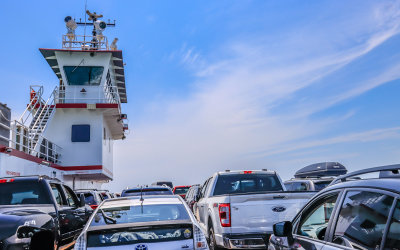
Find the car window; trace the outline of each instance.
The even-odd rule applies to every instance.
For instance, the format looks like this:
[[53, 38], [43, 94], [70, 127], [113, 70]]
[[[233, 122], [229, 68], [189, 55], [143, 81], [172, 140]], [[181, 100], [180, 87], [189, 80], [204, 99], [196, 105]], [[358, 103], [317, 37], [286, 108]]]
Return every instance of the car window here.
[[327, 181], [320, 181], [314, 182], [315, 191], [319, 191], [323, 189], [329, 185], [332, 181], [333, 180], [329, 180]]
[[63, 201], [63, 199], [61, 193], [61, 186], [57, 184], [51, 184], [51, 188], [54, 196], [56, 200], [56, 203], [61, 206], [65, 204]]
[[292, 183], [284, 183], [284, 185], [287, 191], [292, 191]]
[[37, 181], [32, 181], [22, 181], [0, 182], [0, 205], [7, 205], [30, 204], [52, 204], [49, 194], [48, 196], [46, 191], [47, 191], [43, 185]]
[[93, 194], [91, 193], [84, 193], [85, 201], [86, 204], [91, 205], [97, 205], [97, 203]]
[[344, 245], [350, 245], [354, 248], [359, 249], [379, 249], [381, 244], [383, 234], [388, 218], [389, 213], [393, 203], [394, 198], [385, 194], [366, 191], [349, 191], [347, 193], [340, 211], [335, 230], [334, 232], [333, 243]]
[[307, 183], [303, 182], [292, 182], [292, 184], [291, 182], [292, 186], [290, 190], [291, 191], [306, 191], [308, 190], [308, 186]]
[[331, 193], [317, 200], [303, 212], [300, 221], [297, 231], [297, 234], [315, 239], [324, 240], [325, 233], [330, 219], [338, 197], [338, 193]]
[[208, 184], [211, 178], [207, 179], [201, 188], [200, 194], [201, 192], [201, 197], [205, 197], [205, 192]]
[[400, 201], [398, 200], [396, 204], [396, 205], [392, 219], [390, 223], [390, 226], [386, 240], [385, 247], [384, 249], [392, 249], [399, 250], [400, 248]]
[[71, 190], [68, 188], [70, 187], [64, 186], [65, 190], [65, 192], [67, 200], [69, 206], [74, 207], [78, 207], [78, 205]]
[[129, 206], [124, 205], [122, 206], [108, 207], [106, 208], [100, 207], [91, 223], [91, 226], [97, 226], [111, 224], [121, 224], [141, 222], [167, 221], [182, 220], [189, 220], [190, 218], [188, 213], [186, 209], [183, 204], [149, 204], [144, 206], [139, 205]]
[[226, 175], [219, 175], [217, 181], [214, 192], [214, 195], [220, 195], [239, 194], [258, 192], [283, 191], [281, 183], [276, 175], [268, 174], [230, 174]]
[[186, 194], [188, 191], [190, 187], [177, 187], [179, 188], [175, 188], [174, 194]]

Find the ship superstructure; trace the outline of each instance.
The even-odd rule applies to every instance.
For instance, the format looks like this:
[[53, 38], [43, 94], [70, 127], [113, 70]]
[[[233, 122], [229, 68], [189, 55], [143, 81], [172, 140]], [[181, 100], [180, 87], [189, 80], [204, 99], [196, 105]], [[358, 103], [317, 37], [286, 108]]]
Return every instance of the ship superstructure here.
[[[110, 45], [103, 33], [107, 26], [115, 26], [115, 21], [107, 23], [101, 20], [102, 15], [87, 11], [89, 21], [77, 21], [70, 17], [66, 17], [67, 34], [63, 35], [62, 48], [58, 49], [39, 49], [41, 53], [59, 80], [48, 99], [43, 98], [43, 86], [31, 86], [29, 104], [19, 119], [10, 123], [10, 136], [8, 145], [0, 146], [0, 176], [38, 174], [45, 174], [57, 177], [72, 184], [76, 188], [98, 187], [113, 178], [113, 140], [125, 139], [125, 133], [128, 127], [124, 122], [127, 117], [121, 110], [121, 104], [127, 103], [127, 97], [125, 83], [124, 63], [122, 53], [116, 46], [117, 38]], [[78, 35], [74, 33], [78, 26], [88, 26], [93, 28], [90, 35]]]

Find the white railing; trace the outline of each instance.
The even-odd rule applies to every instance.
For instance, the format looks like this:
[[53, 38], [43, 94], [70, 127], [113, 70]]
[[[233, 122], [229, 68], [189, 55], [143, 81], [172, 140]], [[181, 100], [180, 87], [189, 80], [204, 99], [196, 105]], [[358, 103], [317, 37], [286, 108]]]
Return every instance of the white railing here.
[[120, 110], [120, 98], [117, 86], [105, 86], [102, 88], [96, 86], [96, 88], [91, 88], [91, 86], [82, 86], [81, 88], [86, 90], [83, 92], [77, 91], [77, 89], [75, 88], [67, 90], [55, 90], [55, 104], [62, 103], [83, 103], [94, 104], [101, 103], [118, 104]]
[[74, 35], [71, 40], [68, 35], [63, 35], [62, 38], [62, 48], [65, 49], [71, 49], [92, 50], [109, 50], [108, 41], [106, 36], [99, 35], [97, 36], [92, 36]]
[[36, 112], [43, 104], [43, 97], [42, 99], [43, 91], [43, 86], [36, 85], [32, 85], [31, 87], [30, 85], [30, 102], [25, 110], [18, 120], [19, 123], [26, 124], [31, 120], [29, 119], [35, 117]]
[[17, 121], [14, 121], [11, 126], [11, 138], [8, 138], [1, 136], [0, 137], [1, 138], [8, 141], [11, 148], [21, 151], [26, 153], [40, 158], [46, 161], [56, 163], [61, 163], [60, 159], [62, 148], [46, 139], [42, 135], [38, 134], [36, 138], [33, 137], [30, 127], [25, 126]]
[[[47, 125], [47, 121], [43, 121], [46, 119], [50, 120], [55, 111], [55, 99], [57, 88], [57, 86], [53, 91], [51, 95], [48, 99], [44, 104], [41, 104], [40, 108], [36, 113], [34, 117], [36, 117], [36, 121], [32, 122], [30, 126], [29, 126], [31, 130], [35, 135], [39, 133], [43, 133]], [[43, 123], [45, 123], [45, 127], [41, 127]]]

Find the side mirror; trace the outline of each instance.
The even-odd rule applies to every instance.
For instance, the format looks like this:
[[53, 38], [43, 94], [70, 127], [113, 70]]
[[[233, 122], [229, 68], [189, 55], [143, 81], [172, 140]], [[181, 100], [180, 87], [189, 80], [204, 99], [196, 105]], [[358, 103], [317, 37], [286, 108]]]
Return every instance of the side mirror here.
[[275, 236], [279, 237], [283, 237], [292, 238], [292, 223], [289, 221], [283, 221], [285, 222], [280, 222], [273, 225], [273, 232]]
[[84, 207], [86, 205], [85, 198], [84, 194], [82, 193], [81, 193], [79, 198], [80, 204], [79, 202], [80, 207]]

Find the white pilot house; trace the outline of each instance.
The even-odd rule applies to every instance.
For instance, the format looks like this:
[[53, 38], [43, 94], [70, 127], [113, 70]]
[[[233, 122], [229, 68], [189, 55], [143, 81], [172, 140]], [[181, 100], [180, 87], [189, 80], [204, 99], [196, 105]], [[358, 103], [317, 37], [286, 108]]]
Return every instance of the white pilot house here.
[[[47, 101], [43, 97], [43, 86], [30, 86], [30, 101], [20, 119], [10, 123], [10, 136], [7, 145], [0, 145], [0, 176], [44, 174], [62, 179], [77, 188], [100, 187], [102, 183], [113, 179], [113, 140], [125, 139], [125, 133], [128, 128], [125, 123], [126, 115], [121, 113], [121, 104], [127, 102], [125, 83], [124, 64], [121, 50], [116, 49], [116, 38], [110, 47], [106, 38], [101, 32], [108, 26], [112, 26], [116, 24], [99, 20], [102, 16], [88, 12], [90, 22], [77, 22], [70, 17], [64, 18], [69, 32], [63, 36], [62, 49], [40, 49], [41, 53], [60, 81]], [[91, 36], [84, 36], [75, 35], [75, 30], [78, 25], [92, 25], [93, 29]]]

